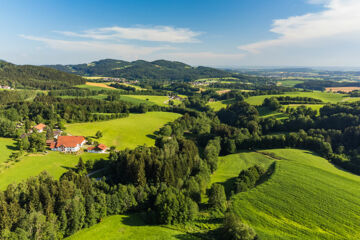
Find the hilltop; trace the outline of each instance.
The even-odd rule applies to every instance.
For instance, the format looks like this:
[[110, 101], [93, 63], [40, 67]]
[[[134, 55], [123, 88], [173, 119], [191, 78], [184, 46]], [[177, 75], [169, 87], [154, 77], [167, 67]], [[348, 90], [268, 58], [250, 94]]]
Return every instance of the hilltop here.
[[[129, 80], [143, 80], [178, 81], [190, 81], [202, 78], [213, 78], [230, 77], [234, 75], [234, 74], [218, 69], [200, 66], [198, 67], [194, 67], [181, 62], [162, 60], [158, 60], [150, 62], [142, 60], [140, 60], [129, 62], [120, 60], [108, 59], [96, 61], [87, 64], [67, 65], [45, 65], [48, 67], [63, 71], [69, 73], [71, 73], [83, 76], [101, 76], [108, 77], [125, 78]], [[242, 78], [241, 74], [236, 77]]]
[[81, 77], [54, 69], [40, 66], [26, 65], [17, 65], [3, 61], [0, 61], [0, 85], [5, 85], [10, 86], [14, 88], [37, 89], [45, 90], [54, 89], [61, 89], [71, 87], [71, 86], [85, 83], [85, 80]]

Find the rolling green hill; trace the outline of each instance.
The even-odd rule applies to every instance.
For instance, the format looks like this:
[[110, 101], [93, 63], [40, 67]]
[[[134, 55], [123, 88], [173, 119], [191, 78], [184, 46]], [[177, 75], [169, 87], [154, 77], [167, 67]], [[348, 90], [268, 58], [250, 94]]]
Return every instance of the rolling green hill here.
[[28, 65], [17, 65], [1, 61], [0, 60], [0, 85], [7, 85], [15, 88], [38, 89], [44, 90], [68, 88], [75, 85], [84, 84], [86, 80], [76, 75], [63, 72], [55, 69], [44, 67]]
[[246, 192], [239, 193], [232, 198], [232, 206], [243, 221], [251, 225], [256, 231], [261, 239], [287, 239], [360, 239], [360, 177], [338, 169], [324, 159], [308, 151], [292, 149], [276, 149], [263, 151], [274, 153], [278, 159], [272, 159], [259, 153], [247, 153], [235, 154], [224, 157], [219, 164], [219, 168], [212, 177], [212, 182], [224, 182], [228, 179], [235, 176], [243, 169], [258, 163], [265, 165], [271, 160], [276, 162], [275, 171], [268, 181]]
[[[46, 65], [49, 67], [66, 72], [84, 76], [101, 76], [108, 77], [125, 78], [131, 80], [145, 80], [168, 81], [170, 80], [175, 81], [177, 80], [182, 81], [189, 81], [202, 78], [223, 77], [230, 77], [234, 74], [225, 71], [213, 68], [198, 66], [200, 67], [195, 67], [179, 62], [163, 60], [159, 60], [151, 62], [140, 60], [129, 62], [120, 60], [108, 59], [97, 61], [88, 64], [68, 65]], [[239, 75], [239, 77], [243, 75]]]

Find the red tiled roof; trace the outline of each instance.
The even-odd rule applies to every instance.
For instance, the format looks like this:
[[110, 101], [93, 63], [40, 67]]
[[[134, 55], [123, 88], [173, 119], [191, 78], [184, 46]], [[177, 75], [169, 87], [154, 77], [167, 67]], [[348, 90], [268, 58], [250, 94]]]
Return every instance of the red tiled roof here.
[[100, 144], [95, 147], [90, 147], [86, 149], [90, 151], [91, 150], [106, 150], [107, 148], [107, 146], [103, 144]]
[[54, 142], [53, 141], [50, 145], [50, 149], [56, 148], [55, 147], [56, 143]]
[[70, 147], [72, 148], [77, 146], [77, 145], [82, 143], [86, 139], [82, 136], [59, 136], [57, 140], [56, 145], [57, 148], [62, 146], [65, 147]]
[[100, 144], [96, 147], [102, 150], [106, 150], [107, 148], [107, 146], [103, 144]]
[[47, 126], [45, 124], [41, 123], [33, 127], [36, 129], [38, 130], [42, 130]]
[[52, 140], [46, 140], [46, 145], [50, 145], [55, 142]]

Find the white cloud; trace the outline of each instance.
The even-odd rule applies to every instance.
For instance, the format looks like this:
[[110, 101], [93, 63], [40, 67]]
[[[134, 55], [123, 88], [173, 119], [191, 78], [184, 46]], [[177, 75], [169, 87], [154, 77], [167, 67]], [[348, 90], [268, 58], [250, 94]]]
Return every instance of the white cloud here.
[[64, 31], [55, 31], [58, 33], [68, 36], [87, 38], [99, 40], [123, 40], [121, 39], [136, 40], [149, 41], [158, 42], [181, 43], [200, 42], [196, 37], [202, 33], [192, 31], [186, 28], [175, 28], [167, 26], [159, 26], [151, 28], [142, 27], [138, 27], [128, 28], [115, 26], [113, 27], [100, 28], [91, 30], [87, 30], [80, 33]]
[[284, 19], [275, 20], [270, 31], [279, 35], [279, 37], [275, 39], [267, 40], [239, 46], [237, 48], [253, 53], [259, 53], [262, 49], [287, 45], [294, 45], [308, 42], [313, 40], [324, 39], [324, 41], [328, 41], [335, 37], [351, 34], [352, 35], [356, 34], [358, 37], [360, 34], [360, 0], [309, 0], [312, 3], [324, 4], [325, 10], [318, 13], [311, 13], [300, 16], [295, 16]]
[[74, 52], [94, 53], [101, 54], [104, 56], [111, 56], [121, 58], [131, 59], [135, 59], [143, 57], [154, 53], [162, 50], [166, 50], [175, 49], [172, 47], [166, 46], [150, 47], [125, 44], [108, 43], [96, 41], [72, 41], [53, 39], [33, 36], [25, 35], [20, 35], [22, 38], [35, 41], [41, 42], [45, 44], [49, 47], [53, 49]]

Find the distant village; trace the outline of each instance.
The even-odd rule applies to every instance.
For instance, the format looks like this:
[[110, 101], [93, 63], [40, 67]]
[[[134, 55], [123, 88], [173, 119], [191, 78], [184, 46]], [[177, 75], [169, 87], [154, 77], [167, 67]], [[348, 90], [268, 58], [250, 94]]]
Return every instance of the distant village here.
[[13, 90], [13, 88], [9, 87], [11, 86], [4, 85], [0, 85], [0, 89]]

